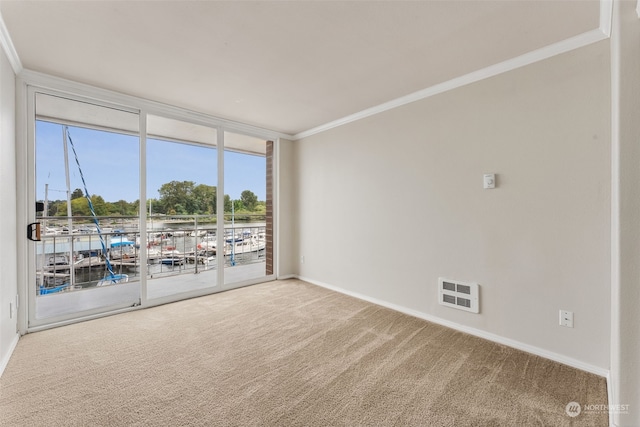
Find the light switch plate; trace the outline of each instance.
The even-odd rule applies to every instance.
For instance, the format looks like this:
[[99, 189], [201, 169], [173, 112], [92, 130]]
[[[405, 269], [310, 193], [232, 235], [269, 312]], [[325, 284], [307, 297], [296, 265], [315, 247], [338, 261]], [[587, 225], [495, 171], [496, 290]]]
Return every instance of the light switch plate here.
[[495, 174], [484, 174], [483, 177], [483, 188], [486, 189], [491, 189], [495, 188], [496, 182], [495, 178]]

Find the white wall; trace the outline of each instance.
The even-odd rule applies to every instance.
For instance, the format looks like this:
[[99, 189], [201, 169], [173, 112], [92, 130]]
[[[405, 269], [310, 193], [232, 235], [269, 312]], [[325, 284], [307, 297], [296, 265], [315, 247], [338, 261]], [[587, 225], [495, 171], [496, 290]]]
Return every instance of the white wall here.
[[613, 232], [614, 256], [612, 321], [612, 376], [614, 403], [629, 405], [629, 414], [615, 414], [615, 424], [622, 426], [640, 426], [640, 311], [638, 307], [640, 303], [640, 21], [635, 9], [636, 1], [615, 2], [613, 35], [612, 39], [613, 120], [614, 166], [614, 188], [619, 190], [614, 202], [614, 223]]
[[[296, 150], [298, 173], [299, 253], [306, 261], [299, 265], [300, 277], [332, 286], [532, 346], [603, 372], [609, 370], [610, 286], [610, 104], [609, 42], [605, 41], [300, 140]], [[437, 305], [437, 280], [439, 276], [481, 283], [481, 314], [473, 314]], [[575, 328], [569, 329], [558, 326], [559, 308], [575, 312]], [[482, 190], [482, 173], [498, 173], [498, 189]]]
[[277, 260], [278, 266], [277, 273], [279, 277], [290, 277], [297, 274], [297, 268], [296, 259], [297, 253], [296, 222], [297, 220], [295, 199], [296, 191], [294, 155], [294, 144], [291, 140], [280, 139], [278, 149], [278, 215], [277, 219], [278, 223], [278, 243], [279, 247]]
[[[3, 240], [0, 246], [0, 375], [4, 369], [17, 340], [17, 312], [16, 308], [17, 282], [17, 241], [18, 235], [25, 236], [16, 229], [16, 167], [15, 141], [15, 75], [4, 51], [0, 51], [0, 196], [0, 222], [3, 232]], [[13, 314], [10, 309], [10, 304], [13, 309]]]

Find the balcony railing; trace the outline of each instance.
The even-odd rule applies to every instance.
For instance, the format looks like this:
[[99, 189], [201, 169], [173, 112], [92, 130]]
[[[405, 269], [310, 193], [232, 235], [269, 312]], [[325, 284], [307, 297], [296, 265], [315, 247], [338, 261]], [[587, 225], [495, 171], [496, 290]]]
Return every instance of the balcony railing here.
[[108, 280], [112, 273], [129, 281], [140, 281], [140, 267], [143, 262], [147, 264], [148, 279], [178, 275], [195, 274], [209, 270], [217, 269], [219, 256], [223, 256], [225, 268], [265, 262], [267, 238], [264, 216], [245, 215], [241, 218], [234, 217], [233, 225], [225, 220], [223, 245], [219, 250], [215, 216], [209, 215], [188, 216], [154, 217], [147, 220], [146, 246], [146, 259], [142, 259], [141, 242], [138, 217], [99, 217], [100, 233], [90, 217], [39, 217], [42, 225], [42, 240], [36, 244], [36, 286], [39, 295], [80, 290], [118, 282]]

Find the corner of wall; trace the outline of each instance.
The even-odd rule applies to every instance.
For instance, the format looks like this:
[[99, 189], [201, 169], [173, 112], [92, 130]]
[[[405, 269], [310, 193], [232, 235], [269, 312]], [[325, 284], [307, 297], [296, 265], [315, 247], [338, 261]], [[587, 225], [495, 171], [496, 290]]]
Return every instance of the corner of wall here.
[[640, 24], [638, 18], [638, 4], [626, 1], [614, 1], [614, 7], [611, 42], [611, 97], [612, 181], [611, 272], [611, 405], [629, 405], [626, 413], [618, 411], [612, 413], [612, 425], [628, 426], [640, 424], [640, 367], [637, 362], [640, 357], [640, 314], [637, 309], [640, 298], [640, 267], [637, 260], [640, 255], [640, 205], [638, 199], [640, 188], [640, 125], [638, 114], [640, 107]]
[[[6, 230], [16, 230], [13, 239], [7, 237], [0, 250], [0, 375], [4, 369], [19, 339], [17, 323], [18, 311], [16, 296], [18, 292], [17, 285], [18, 262], [17, 257], [17, 245], [18, 233], [17, 229], [16, 152], [15, 129], [16, 120], [15, 93], [16, 77], [9, 57], [5, 52], [5, 44], [2, 40], [2, 49], [0, 49], [0, 182], [4, 183], [0, 191], [0, 222]], [[3, 26], [0, 20], [0, 40], [5, 39], [2, 34]]]
[[287, 139], [279, 138], [277, 159], [278, 163], [277, 171], [278, 175], [276, 180], [278, 188], [277, 192], [278, 198], [278, 214], [277, 218], [278, 224], [278, 235], [277, 278], [281, 279], [294, 277], [297, 273], [296, 264], [295, 260], [297, 256], [297, 223], [295, 171], [294, 151], [295, 143]]

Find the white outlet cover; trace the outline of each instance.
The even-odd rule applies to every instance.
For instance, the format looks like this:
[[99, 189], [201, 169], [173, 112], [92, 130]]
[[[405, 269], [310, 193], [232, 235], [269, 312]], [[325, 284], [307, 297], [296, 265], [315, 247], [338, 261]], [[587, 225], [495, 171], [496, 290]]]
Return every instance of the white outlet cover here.
[[573, 328], [573, 312], [565, 310], [560, 310], [560, 325], [566, 327]]

